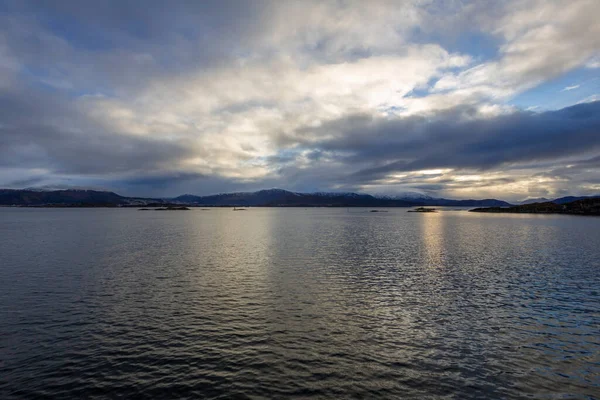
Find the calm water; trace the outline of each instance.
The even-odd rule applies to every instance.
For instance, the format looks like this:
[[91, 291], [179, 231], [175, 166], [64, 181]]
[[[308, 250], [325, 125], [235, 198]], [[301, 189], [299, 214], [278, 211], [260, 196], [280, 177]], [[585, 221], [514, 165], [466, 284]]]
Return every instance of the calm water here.
[[489, 215], [455, 211], [418, 215], [399, 208], [380, 214], [344, 209], [252, 209], [241, 213], [225, 209], [161, 212], [113, 209], [0, 209], [0, 398], [188, 398], [581, 398], [600, 398], [600, 217]]

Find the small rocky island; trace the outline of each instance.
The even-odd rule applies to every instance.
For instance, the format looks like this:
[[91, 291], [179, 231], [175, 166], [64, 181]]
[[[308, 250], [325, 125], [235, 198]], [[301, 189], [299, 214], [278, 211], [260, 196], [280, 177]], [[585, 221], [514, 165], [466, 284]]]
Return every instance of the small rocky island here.
[[563, 204], [557, 204], [553, 202], [546, 202], [529, 204], [507, 207], [499, 207], [477, 208], [468, 211], [473, 212], [500, 213], [523, 213], [546, 214], [560, 214], [583, 215], [593, 215], [600, 216], [600, 198], [591, 198], [587, 199], [583, 199]]
[[434, 208], [419, 207], [417, 208], [412, 210], [408, 210], [408, 212], [428, 213], [436, 212], [438, 211]]

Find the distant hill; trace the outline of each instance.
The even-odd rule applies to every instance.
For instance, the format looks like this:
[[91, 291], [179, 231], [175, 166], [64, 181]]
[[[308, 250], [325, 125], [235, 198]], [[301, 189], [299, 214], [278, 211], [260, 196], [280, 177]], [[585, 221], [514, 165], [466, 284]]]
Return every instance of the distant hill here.
[[76, 189], [47, 191], [45, 190], [22, 190], [0, 189], [0, 205], [39, 206], [49, 205], [92, 206], [115, 206], [127, 203], [127, 199], [115, 193], [111, 192], [88, 190], [80, 190]]
[[540, 203], [552, 201], [549, 199], [545, 198], [541, 197], [543, 198], [529, 198], [519, 202], [517, 203], [522, 205], [529, 204]]
[[587, 198], [559, 204], [552, 202], [547, 202], [521, 205], [504, 208], [500, 207], [478, 208], [471, 210], [473, 212], [500, 213], [525, 213], [548, 214], [563, 214], [586, 215], [600, 215], [600, 197], [596, 198]]
[[530, 204], [550, 202], [557, 204], [563, 204], [572, 202], [578, 200], [593, 198], [600, 198], [600, 194], [596, 195], [588, 196], [569, 196], [553, 199], [541, 198], [537, 198], [527, 199], [516, 203], [522, 205]]
[[476, 200], [472, 199], [468, 200], [457, 200], [441, 198], [436, 198], [416, 192], [407, 192], [392, 196], [383, 195], [385, 196], [378, 196], [378, 198], [387, 199], [391, 199], [407, 201], [413, 203], [418, 203], [418, 205], [434, 206], [471, 207], [494, 206], [509, 206], [510, 204], [502, 200], [490, 199]]
[[595, 198], [600, 198], [600, 194], [592, 196], [568, 196], [555, 199], [551, 202], [553, 202], [557, 204], [563, 204], [572, 202], [578, 200], [590, 199]]
[[512, 204], [501, 200], [491, 199], [473, 200], [475, 199], [463, 200], [457, 200], [438, 198], [439, 199], [421, 200], [418, 201], [423, 205], [432, 206], [441, 206], [464, 207], [491, 207], [496, 206], [498, 207], [509, 206]]

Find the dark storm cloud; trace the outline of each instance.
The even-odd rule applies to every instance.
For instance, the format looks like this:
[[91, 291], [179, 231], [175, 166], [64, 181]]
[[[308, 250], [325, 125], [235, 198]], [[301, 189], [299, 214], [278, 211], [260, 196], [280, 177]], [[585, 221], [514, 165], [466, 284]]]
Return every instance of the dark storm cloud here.
[[24, 179], [19, 179], [12, 181], [7, 182], [6, 185], [9, 188], [15, 187], [16, 188], [21, 188], [34, 187], [42, 183], [46, 180], [46, 177], [34, 177], [30, 178]]
[[124, 178], [119, 181], [120, 184], [127, 186], [140, 186], [161, 187], [173, 185], [179, 185], [187, 182], [200, 180], [206, 177], [201, 174], [189, 172], [163, 172], [161, 173], [152, 173], [148, 175], [140, 176], [136, 176], [129, 178]]
[[0, 10], [13, 15], [32, 16], [43, 26], [60, 34], [79, 47], [101, 49], [139, 45], [141, 41], [147, 41], [157, 44], [162, 44], [177, 38], [219, 38], [223, 41], [240, 40], [259, 29], [261, 21], [268, 9], [267, 3], [262, 1], [242, 2], [230, 0], [182, 1], [167, 2], [155, 0], [108, 0], [97, 2], [91, 2], [75, 0], [58, 0], [50, 2], [20, 0], [6, 2]]
[[214, 1], [176, 1], [167, 3], [162, 1], [102, 1], [98, 2], [60, 0], [49, 2], [27, 1], [10, 1], [0, 6], [0, 45], [5, 44], [11, 56], [17, 58], [30, 76], [52, 86], [71, 90], [75, 93], [118, 93], [124, 96], [133, 96], [131, 90], [142, 89], [153, 79], [191, 72], [201, 68], [216, 67], [246, 53], [253, 39], [262, 33], [263, 22], [269, 15], [269, 8], [262, 2]]
[[72, 104], [68, 99], [54, 94], [31, 91], [24, 87], [17, 90], [0, 93], [0, 167], [43, 168], [59, 174], [90, 175], [97, 174], [130, 173], [136, 171], [143, 174], [157, 169], [165, 169], [194, 152], [192, 146], [185, 141], [173, 141], [141, 136], [129, 135], [109, 131], [95, 122], [84, 117]]
[[600, 170], [600, 156], [590, 158], [586, 159], [577, 161], [573, 163], [572, 164], [569, 168], [570, 169], [596, 169]]
[[[358, 182], [367, 182], [379, 179], [390, 173], [445, 168], [479, 170], [485, 170], [513, 164], [539, 162], [570, 156], [582, 155], [600, 149], [600, 102], [572, 106], [561, 110], [537, 114], [522, 111], [490, 118], [465, 118], [465, 109], [455, 109], [430, 118], [421, 116], [393, 119], [380, 119], [364, 116], [353, 116], [325, 124], [317, 130], [308, 128], [294, 138], [287, 138], [290, 142], [295, 140], [303, 146], [340, 154], [340, 158], [346, 165], [372, 165], [352, 174], [350, 178]], [[333, 138], [322, 140], [317, 139], [328, 135]]]

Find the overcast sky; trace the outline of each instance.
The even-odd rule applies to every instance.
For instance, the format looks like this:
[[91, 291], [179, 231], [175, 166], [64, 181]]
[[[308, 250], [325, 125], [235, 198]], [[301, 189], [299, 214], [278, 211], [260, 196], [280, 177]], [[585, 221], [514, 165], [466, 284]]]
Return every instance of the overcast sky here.
[[275, 187], [300, 191], [353, 191], [391, 194], [412, 191], [453, 198], [499, 198], [509, 200], [600, 192], [600, 0], [439, 1], [427, 0], [401, 1], [126, 1], [41, 1], [11, 0], [0, 2], [0, 187], [78, 186], [110, 189], [126, 195], [173, 196], [185, 193], [201, 194]]

